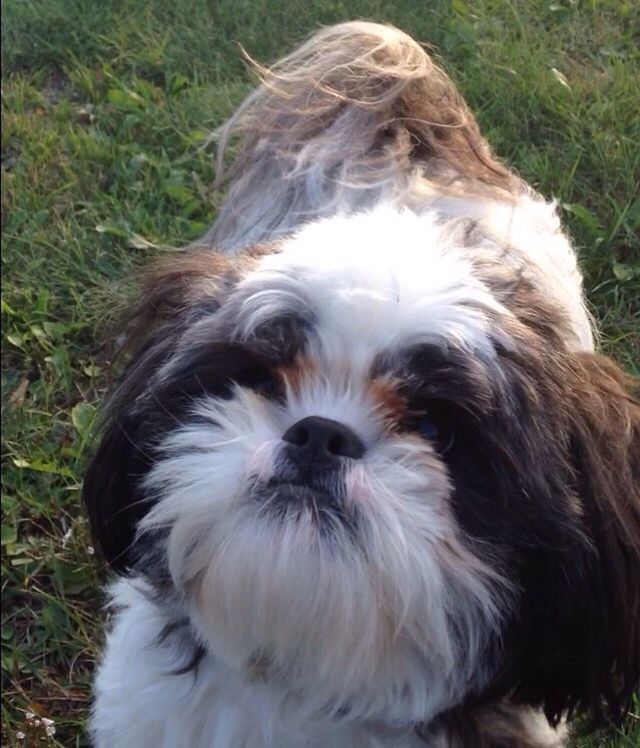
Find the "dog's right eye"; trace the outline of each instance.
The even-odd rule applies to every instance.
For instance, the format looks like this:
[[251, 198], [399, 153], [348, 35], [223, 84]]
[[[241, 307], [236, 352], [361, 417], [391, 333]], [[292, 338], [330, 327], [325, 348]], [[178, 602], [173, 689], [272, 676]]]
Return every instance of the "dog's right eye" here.
[[281, 384], [278, 376], [274, 371], [269, 360], [237, 345], [219, 344], [208, 344], [200, 347], [184, 355], [180, 363], [172, 372], [166, 383], [155, 394], [166, 403], [170, 403], [172, 409], [188, 406], [195, 400], [206, 395], [223, 398], [230, 397], [235, 386], [245, 387], [271, 398], [277, 397]]
[[260, 368], [251, 373], [250, 380], [243, 384], [240, 380], [238, 383], [242, 386], [247, 386], [259, 394], [270, 399], [279, 399], [283, 394], [283, 384], [279, 374], [268, 368]]

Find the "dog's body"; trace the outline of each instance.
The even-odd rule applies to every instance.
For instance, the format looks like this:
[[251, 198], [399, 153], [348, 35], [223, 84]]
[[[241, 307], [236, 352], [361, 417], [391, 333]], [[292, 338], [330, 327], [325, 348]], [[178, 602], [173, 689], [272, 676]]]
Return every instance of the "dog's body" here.
[[562, 231], [554, 208], [495, 160], [454, 86], [413, 40], [393, 28], [357, 22], [326, 29], [268, 72], [223, 132], [223, 146], [234, 127], [244, 133], [226, 201], [209, 236], [158, 271], [140, 303], [135, 354], [111, 403], [108, 428], [86, 479], [85, 496], [94, 532], [107, 560], [126, 577], [113, 588], [116, 617], [98, 677], [92, 727], [98, 748], [152, 746], [205, 748], [326, 746], [539, 747], [563, 744], [562, 718], [580, 709], [599, 719], [623, 714], [640, 674], [640, 596], [639, 412], [621, 372], [593, 352], [593, 336], [574, 251]]

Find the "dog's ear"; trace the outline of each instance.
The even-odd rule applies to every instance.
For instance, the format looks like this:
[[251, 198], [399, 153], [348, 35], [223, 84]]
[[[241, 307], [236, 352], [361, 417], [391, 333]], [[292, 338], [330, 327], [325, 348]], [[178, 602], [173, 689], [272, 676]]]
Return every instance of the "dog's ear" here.
[[148, 509], [141, 484], [153, 463], [153, 448], [172, 420], [161, 407], [153, 408], [153, 398], [146, 397], [159, 370], [174, 354], [181, 336], [193, 321], [215, 314], [228, 288], [235, 282], [237, 265], [210, 248], [178, 251], [169, 259], [157, 264], [143, 282], [139, 303], [131, 316], [122, 352], [129, 360], [105, 408], [101, 440], [85, 474], [83, 489], [83, 499], [88, 513], [94, 544], [114, 570], [125, 573], [135, 560], [134, 545], [137, 525]]
[[595, 547], [595, 555], [591, 571], [593, 588], [600, 598], [591, 612], [592, 620], [582, 622], [589, 635], [588, 651], [593, 653], [592, 665], [583, 685], [585, 705], [595, 719], [618, 719], [626, 712], [633, 691], [640, 685], [640, 403], [637, 398], [639, 384], [606, 358], [590, 354], [580, 355], [580, 374], [573, 389], [573, 407], [571, 413], [571, 452], [577, 487], [590, 537]]
[[563, 545], [535, 557], [530, 570], [530, 585], [518, 629], [524, 637], [516, 694], [525, 701], [543, 706], [550, 721], [556, 723], [564, 713], [576, 710], [590, 715], [595, 725], [622, 718], [627, 710], [633, 693], [640, 683], [640, 402], [633, 396], [639, 384], [606, 358], [590, 353], [571, 354], [569, 364], [562, 368], [562, 381], [556, 380], [556, 390], [562, 400], [553, 416], [561, 426], [558, 448], [566, 451], [570, 482], [567, 493], [575, 507], [576, 529], [568, 528]]
[[148, 435], [142, 432], [145, 425], [145, 414], [135, 407], [136, 399], [141, 396], [152, 373], [160, 367], [168, 354], [170, 335], [161, 340], [152, 340], [142, 349], [135, 352], [105, 410], [102, 438], [85, 473], [83, 487], [83, 500], [88, 514], [94, 545], [113, 569], [125, 573], [133, 562], [133, 548], [137, 523], [144, 516], [146, 509], [140, 483], [152, 465]]

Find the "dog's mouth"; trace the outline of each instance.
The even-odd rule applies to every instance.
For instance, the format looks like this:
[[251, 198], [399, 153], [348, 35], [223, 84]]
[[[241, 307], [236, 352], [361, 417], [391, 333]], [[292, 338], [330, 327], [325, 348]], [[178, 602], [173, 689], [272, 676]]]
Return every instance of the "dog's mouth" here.
[[339, 500], [337, 496], [333, 495], [326, 491], [317, 489], [309, 485], [300, 483], [288, 482], [280, 482], [271, 480], [267, 485], [267, 491], [272, 492], [273, 498], [277, 501], [287, 504], [316, 505], [324, 509], [332, 509], [338, 504]]
[[355, 518], [353, 510], [346, 510], [344, 491], [338, 486], [330, 489], [305, 483], [273, 478], [265, 483], [257, 484], [252, 491], [253, 500], [259, 502], [261, 514], [283, 521], [299, 521], [304, 519], [312, 523], [325, 533], [343, 526], [352, 532], [354, 526]]

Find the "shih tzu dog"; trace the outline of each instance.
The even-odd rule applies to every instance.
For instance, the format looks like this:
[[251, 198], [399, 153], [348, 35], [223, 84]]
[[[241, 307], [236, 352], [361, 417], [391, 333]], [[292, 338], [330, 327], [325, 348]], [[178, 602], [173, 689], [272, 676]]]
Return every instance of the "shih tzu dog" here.
[[582, 714], [593, 726], [623, 717], [640, 680], [640, 406], [632, 393], [636, 384], [595, 349], [574, 249], [562, 231], [556, 210], [495, 158], [456, 87], [414, 40], [393, 27], [356, 21], [324, 29], [269, 70], [220, 133], [220, 166], [231, 137], [238, 135], [226, 199], [209, 234], [156, 268], [141, 295], [130, 340], [133, 355], [108, 405], [104, 433], [85, 479], [84, 496], [97, 545], [120, 578], [113, 590], [114, 618], [97, 676], [91, 728], [97, 748], [541, 747], [565, 744], [567, 719]]

